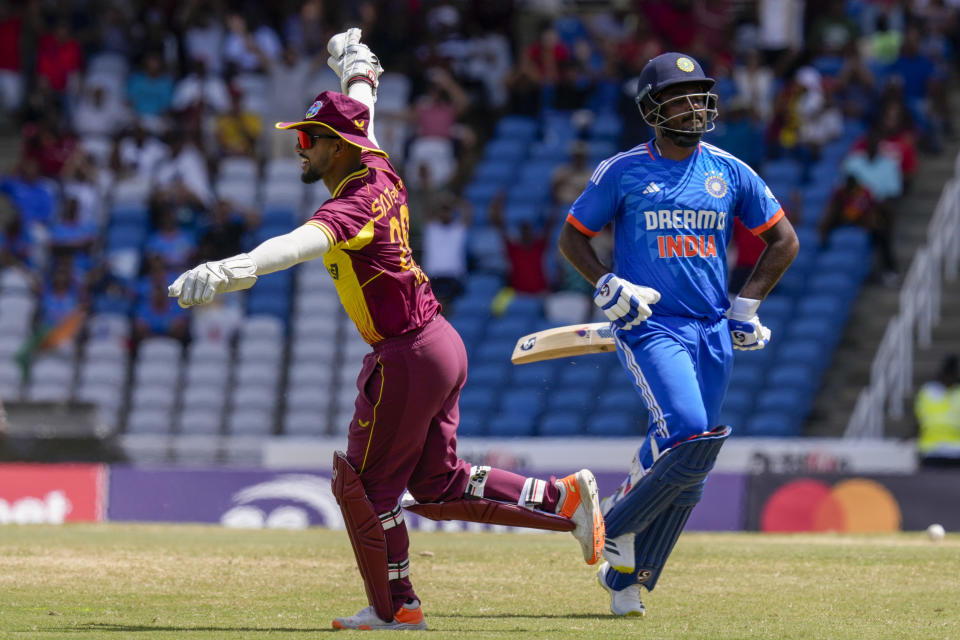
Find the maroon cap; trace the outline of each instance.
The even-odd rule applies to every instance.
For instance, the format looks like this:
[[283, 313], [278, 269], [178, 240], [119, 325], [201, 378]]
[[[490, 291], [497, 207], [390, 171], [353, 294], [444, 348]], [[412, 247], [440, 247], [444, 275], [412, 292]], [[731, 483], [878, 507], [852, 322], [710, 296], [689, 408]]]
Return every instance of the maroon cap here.
[[290, 122], [277, 122], [274, 126], [278, 129], [296, 129], [311, 126], [320, 126], [325, 127], [351, 144], [386, 157], [386, 153], [377, 147], [366, 135], [370, 120], [368, 108], [365, 104], [338, 92], [324, 91], [318, 95], [306, 112], [303, 120]]

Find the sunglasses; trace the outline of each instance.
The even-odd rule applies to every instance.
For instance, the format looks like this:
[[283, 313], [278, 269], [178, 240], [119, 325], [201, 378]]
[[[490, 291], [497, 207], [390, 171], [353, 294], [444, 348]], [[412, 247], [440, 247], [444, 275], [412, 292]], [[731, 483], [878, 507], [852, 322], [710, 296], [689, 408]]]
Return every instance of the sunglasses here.
[[340, 136], [332, 135], [311, 135], [302, 130], [297, 130], [297, 133], [300, 146], [303, 149], [310, 149], [313, 145], [313, 140], [318, 139], [336, 139]]

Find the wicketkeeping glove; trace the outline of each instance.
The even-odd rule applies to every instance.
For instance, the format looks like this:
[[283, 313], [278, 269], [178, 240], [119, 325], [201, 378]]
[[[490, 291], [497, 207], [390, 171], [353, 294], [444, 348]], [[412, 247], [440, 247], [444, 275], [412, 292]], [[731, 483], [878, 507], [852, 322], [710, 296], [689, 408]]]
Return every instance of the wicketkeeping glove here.
[[738, 296], [735, 300], [728, 313], [728, 321], [735, 350], [755, 350], [764, 348], [771, 338], [771, 330], [761, 324], [757, 314], [757, 310], [761, 301], [747, 298], [742, 298]]
[[179, 307], [186, 308], [194, 305], [209, 303], [217, 294], [249, 289], [256, 281], [256, 262], [246, 254], [240, 254], [223, 260], [207, 262], [183, 273], [168, 287], [168, 296], [178, 298]]
[[629, 329], [650, 317], [652, 313], [649, 305], [657, 303], [660, 298], [659, 292], [651, 288], [639, 286], [619, 278], [612, 273], [608, 273], [598, 280], [593, 297], [594, 303], [602, 310], [608, 319], [622, 329]]
[[341, 92], [347, 95], [349, 86], [355, 82], [366, 82], [372, 87], [373, 95], [375, 100], [380, 76], [384, 71], [376, 55], [371, 51], [367, 45], [361, 43], [361, 30], [357, 28], [352, 28], [344, 32], [334, 35], [328, 42], [327, 48], [330, 55], [327, 61], [328, 66], [337, 74], [341, 81]]

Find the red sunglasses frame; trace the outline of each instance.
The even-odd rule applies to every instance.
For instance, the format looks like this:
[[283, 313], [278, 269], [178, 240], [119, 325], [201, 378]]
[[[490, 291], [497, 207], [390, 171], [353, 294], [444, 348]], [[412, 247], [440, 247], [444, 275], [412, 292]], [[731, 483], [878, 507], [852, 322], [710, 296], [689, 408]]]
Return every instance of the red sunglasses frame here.
[[297, 128], [298, 139], [301, 149], [307, 149], [312, 148], [314, 139], [336, 139], [340, 136], [332, 135], [312, 135], [303, 130]]

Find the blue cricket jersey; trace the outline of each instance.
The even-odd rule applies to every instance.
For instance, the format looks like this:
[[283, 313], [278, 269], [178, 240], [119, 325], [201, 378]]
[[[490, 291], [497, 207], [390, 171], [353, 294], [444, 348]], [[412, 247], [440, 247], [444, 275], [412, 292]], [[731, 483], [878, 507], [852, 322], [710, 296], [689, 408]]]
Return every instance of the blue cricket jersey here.
[[691, 156], [680, 162], [661, 157], [654, 142], [650, 141], [604, 160], [597, 166], [586, 189], [572, 206], [566, 221], [588, 236], [596, 235], [610, 220], [614, 222], [614, 273], [633, 283], [654, 288], [661, 293], [661, 300], [652, 307], [654, 315], [682, 316], [715, 320], [724, 315], [728, 307], [726, 249], [733, 227], [732, 216], [738, 216], [753, 233], [759, 234], [776, 224], [784, 214], [781, 205], [760, 177], [747, 165], [732, 155], [708, 143], [701, 143]]

